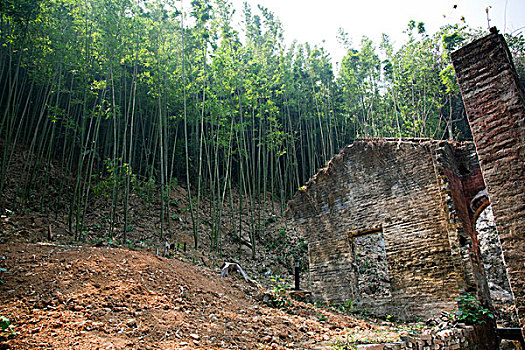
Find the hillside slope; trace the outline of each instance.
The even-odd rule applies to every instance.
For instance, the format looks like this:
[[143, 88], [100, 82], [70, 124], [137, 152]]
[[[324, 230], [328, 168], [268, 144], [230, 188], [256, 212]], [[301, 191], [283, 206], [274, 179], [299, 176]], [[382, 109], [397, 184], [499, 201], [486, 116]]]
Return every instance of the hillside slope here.
[[221, 279], [219, 272], [175, 259], [169, 259], [142, 252], [111, 248], [81, 247], [35, 244], [0, 245], [0, 267], [6, 270], [0, 274], [4, 283], [0, 285], [0, 314], [10, 317], [15, 330], [18, 334], [0, 342], [2, 348], [9, 349], [199, 349], [312, 349], [329, 348], [329, 344], [347, 327], [358, 326], [365, 328], [376, 327], [346, 315], [328, 312], [296, 301], [285, 311], [269, 307], [260, 302], [261, 290], [234, 275]]

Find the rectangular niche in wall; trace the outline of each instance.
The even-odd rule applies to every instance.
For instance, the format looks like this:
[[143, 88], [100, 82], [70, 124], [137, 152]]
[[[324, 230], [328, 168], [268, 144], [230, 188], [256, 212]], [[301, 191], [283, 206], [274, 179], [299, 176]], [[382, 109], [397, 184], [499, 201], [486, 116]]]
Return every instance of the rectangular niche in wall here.
[[349, 236], [354, 253], [354, 264], [356, 271], [356, 286], [355, 290], [359, 299], [382, 299], [391, 297], [390, 275], [389, 274], [384, 240], [382, 227], [378, 227], [370, 229], [352, 232]]

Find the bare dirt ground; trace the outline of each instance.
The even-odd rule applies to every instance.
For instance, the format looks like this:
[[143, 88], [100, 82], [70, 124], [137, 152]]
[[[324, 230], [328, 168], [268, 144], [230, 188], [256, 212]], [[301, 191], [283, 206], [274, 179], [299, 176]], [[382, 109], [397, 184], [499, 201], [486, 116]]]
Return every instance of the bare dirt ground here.
[[[198, 213], [200, 238], [198, 250], [193, 250], [192, 225], [186, 192], [182, 186], [174, 186], [170, 192], [170, 226], [163, 240], [159, 239], [160, 196], [148, 198], [147, 191], [136, 189], [130, 196], [129, 231], [124, 227], [122, 205], [118, 206], [115, 221], [116, 229], [112, 232], [108, 223], [111, 216], [109, 198], [91, 195], [79, 242], [72, 238], [76, 235], [68, 224], [70, 212], [68, 205], [75, 180], [65, 176], [51, 163], [52, 183], [32, 189], [29, 200], [23, 196], [25, 180], [23, 165], [29, 156], [23, 149], [18, 152], [9, 173], [0, 213], [0, 317], [10, 318], [12, 334], [0, 331], [0, 349], [331, 349], [338, 339], [358, 338], [363, 341], [378, 334], [389, 340], [399, 339], [399, 330], [381, 322], [367, 321], [343, 313], [292, 300], [288, 295], [279, 300], [282, 307], [271, 307], [261, 301], [271, 287], [271, 279], [278, 279], [282, 285], [292, 285], [294, 259], [300, 259], [302, 268], [301, 287], [308, 288], [306, 246], [287, 219], [281, 216], [280, 205], [274, 201], [265, 202], [261, 213], [249, 213], [245, 201], [233, 192], [233, 208], [226, 208], [222, 230], [222, 250], [219, 254], [211, 249], [210, 201], [204, 196]], [[257, 285], [247, 283], [235, 273], [225, 278], [220, 278], [220, 266], [225, 261], [238, 262]], [[256, 256], [254, 260], [249, 242], [256, 228]], [[259, 217], [260, 225], [254, 225], [253, 216]], [[177, 246], [166, 252], [165, 245]], [[122, 236], [126, 229], [126, 241]]]
[[0, 267], [4, 269], [0, 276], [3, 283], [0, 287], [0, 314], [10, 317], [16, 335], [1, 340], [0, 348], [9, 349], [319, 349], [330, 348], [330, 344], [348, 328], [357, 327], [364, 329], [378, 327], [347, 315], [315, 308], [311, 305], [295, 301], [285, 309], [268, 307], [261, 302], [262, 288], [247, 283], [236, 274], [221, 279], [219, 271], [193, 265], [178, 259], [169, 259], [143, 252], [103, 247], [82, 247], [19, 243], [10, 245], [0, 244]]

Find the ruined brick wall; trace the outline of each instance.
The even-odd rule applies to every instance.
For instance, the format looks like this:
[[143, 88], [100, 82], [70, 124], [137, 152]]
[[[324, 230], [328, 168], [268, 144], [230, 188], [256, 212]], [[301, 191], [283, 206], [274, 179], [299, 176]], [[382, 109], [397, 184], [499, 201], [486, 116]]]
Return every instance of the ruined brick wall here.
[[525, 94], [516, 74], [510, 53], [503, 37], [495, 32], [453, 53], [452, 57], [480, 161], [481, 167], [494, 213], [497, 229], [499, 233], [505, 261], [521, 325], [525, 333], [525, 163]]
[[447, 169], [451, 171], [453, 162], [443, 161], [450, 155], [442, 151], [442, 143], [431, 141], [401, 141], [371, 140], [357, 141], [332, 159], [327, 168], [316, 175], [289, 205], [288, 212], [295, 218], [298, 229], [306, 236], [309, 244], [310, 276], [313, 292], [326, 301], [339, 302], [354, 300], [357, 308], [384, 315], [390, 314], [402, 319], [433, 317], [456, 306], [455, 299], [460, 293], [472, 289], [477, 291], [477, 282], [464, 271], [473, 269], [469, 253], [452, 252], [451, 244], [462, 250], [470, 241], [470, 236], [459, 244], [459, 232], [465, 232], [461, 218], [452, 219], [455, 206], [445, 173]]
[[435, 159], [438, 171], [444, 183], [443, 187], [449, 215], [448, 229], [451, 243], [452, 254], [457, 255], [462, 262], [462, 278], [458, 278], [458, 282], [460, 291], [475, 294], [486, 306], [490, 306], [490, 294], [485, 275], [480, 253], [479, 242], [475, 228], [474, 211], [470, 204], [473, 198], [480, 192], [485, 189], [485, 185], [473, 143], [457, 144], [441, 142], [436, 150], [436, 155]]

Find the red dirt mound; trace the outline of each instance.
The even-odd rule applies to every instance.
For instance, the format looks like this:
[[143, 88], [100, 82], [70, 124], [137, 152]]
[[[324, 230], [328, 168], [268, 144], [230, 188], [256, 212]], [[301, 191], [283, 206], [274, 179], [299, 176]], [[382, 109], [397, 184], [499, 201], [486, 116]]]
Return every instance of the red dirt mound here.
[[0, 315], [9, 317], [17, 334], [0, 340], [0, 348], [11, 349], [286, 349], [313, 349], [328, 348], [328, 341], [332, 340], [346, 327], [357, 325], [368, 328], [368, 324], [345, 315], [323, 311], [306, 304], [294, 301], [286, 310], [271, 308], [260, 302], [261, 290], [236, 277], [221, 278], [219, 272], [203, 267], [198, 267], [182, 261], [163, 258], [148, 253], [118, 249], [28, 244], [0, 245], [0, 281]]

